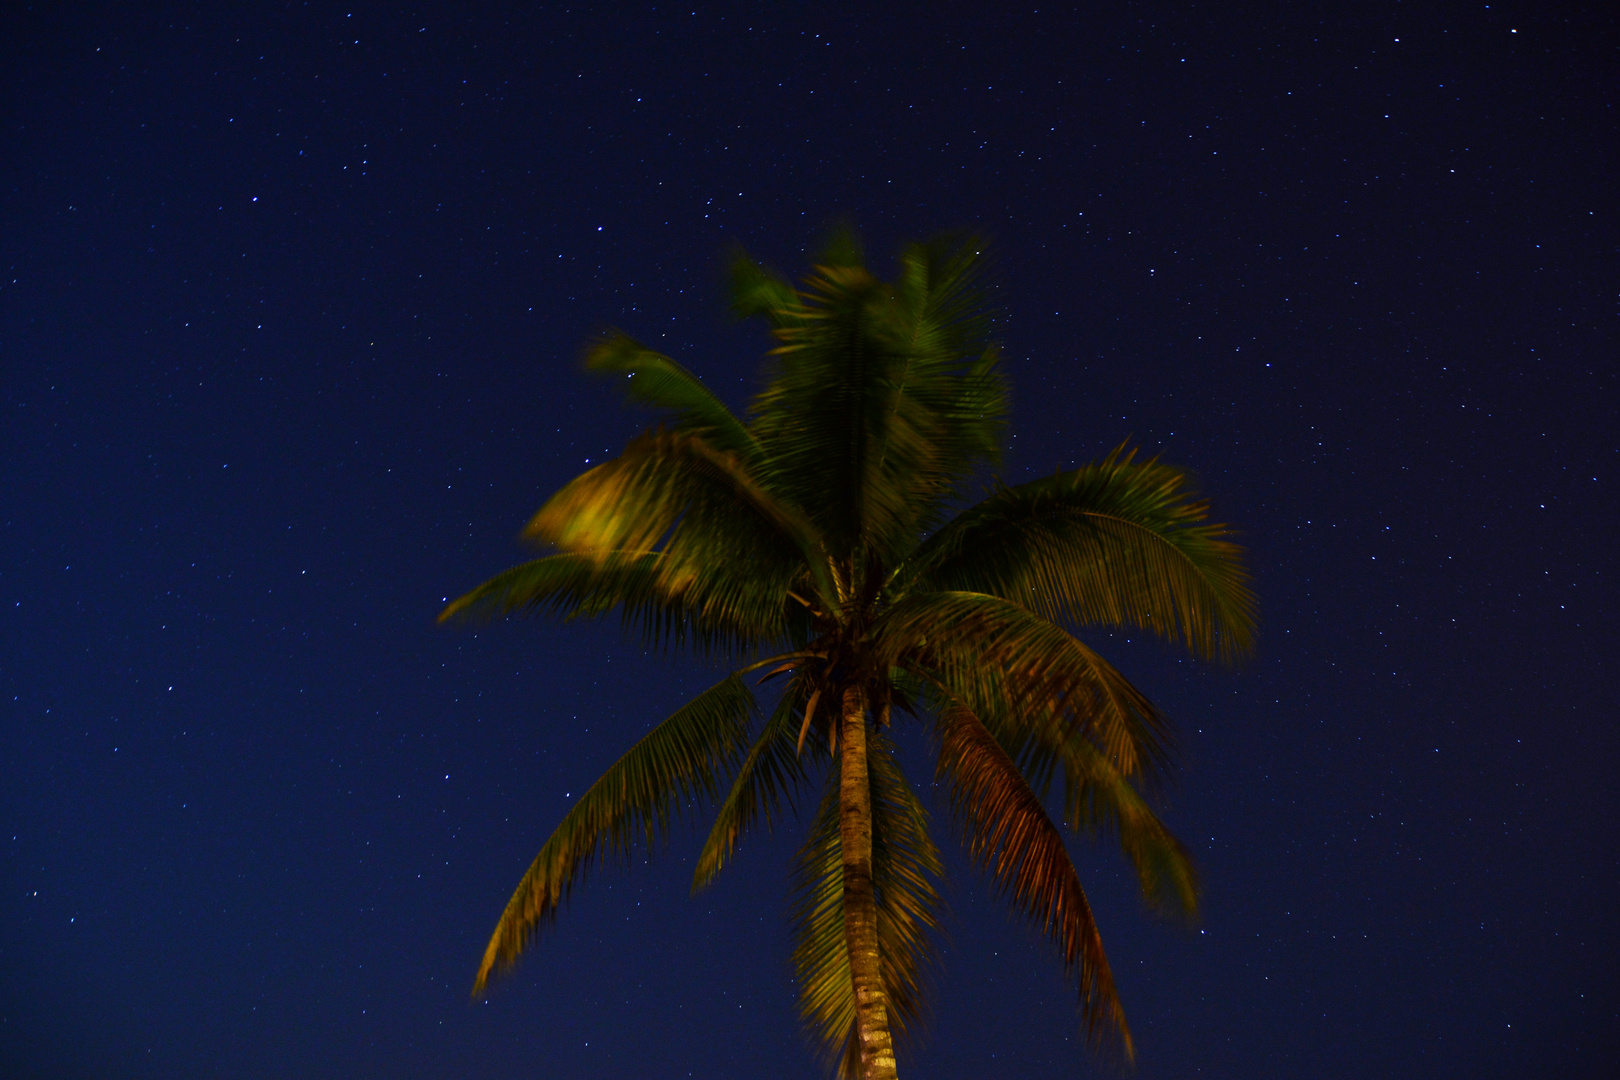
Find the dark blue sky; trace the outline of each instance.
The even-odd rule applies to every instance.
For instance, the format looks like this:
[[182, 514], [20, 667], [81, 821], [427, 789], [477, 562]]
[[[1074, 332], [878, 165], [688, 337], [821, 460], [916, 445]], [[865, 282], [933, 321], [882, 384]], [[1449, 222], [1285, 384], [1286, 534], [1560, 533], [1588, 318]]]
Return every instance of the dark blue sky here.
[[[1118, 852], [1075, 842], [1148, 1077], [1597, 1076], [1620, 1055], [1614, 486], [1617, 478], [1616, 16], [1607, 4], [1115, 4], [1001, 14], [986, 5], [740, 5], [723, 9], [266, 5], [10, 6], [0, 24], [0, 1073], [21, 1077], [818, 1076], [796, 1028], [783, 919], [791, 834], [751, 844], [710, 893], [687, 896], [697, 838], [686, 828], [648, 865], [596, 874], [519, 970], [478, 1006], [467, 992], [495, 916], [571, 796], [712, 674], [702, 663], [647, 655], [612, 626], [435, 626], [441, 602], [525, 555], [516, 533], [547, 493], [639, 431], [640, 419], [576, 370], [582, 342], [610, 323], [667, 350], [740, 408], [768, 341], [725, 317], [722, 280], [730, 244], [796, 274], [826, 221], [852, 217], [881, 266], [902, 240], [968, 227], [990, 236], [1015, 409], [1009, 481], [1097, 457], [1126, 438], [1189, 468], [1249, 545], [1263, 608], [1259, 654], [1238, 672], [1211, 670], [1139, 641], [1096, 642], [1181, 725], [1186, 767], [1166, 812], [1204, 871], [1204, 922], [1190, 932], [1146, 915]], [[900, 1060], [906, 1075], [1067, 1077], [1108, 1071], [1085, 1051], [1059, 962], [953, 854], [952, 920], [928, 1044]]]

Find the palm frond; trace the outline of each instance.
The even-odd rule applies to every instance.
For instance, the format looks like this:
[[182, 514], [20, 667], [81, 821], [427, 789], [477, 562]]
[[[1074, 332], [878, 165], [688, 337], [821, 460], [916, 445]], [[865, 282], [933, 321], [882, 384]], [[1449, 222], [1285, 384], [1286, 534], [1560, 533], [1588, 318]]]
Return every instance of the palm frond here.
[[1166, 828], [1139, 792], [1086, 740], [1070, 737], [1065, 759], [1067, 816], [1074, 827], [1091, 831], [1112, 831], [1137, 874], [1140, 891], [1148, 905], [1167, 914], [1179, 914], [1189, 920], [1196, 920], [1200, 883], [1189, 849]]
[[751, 259], [744, 251], [735, 251], [731, 263], [731, 308], [739, 318], [763, 317], [772, 328], [799, 323], [804, 317], [803, 306], [798, 293], [790, 282]]
[[619, 606], [633, 607], [655, 597], [662, 598], [679, 586], [661, 580], [656, 552], [613, 552], [601, 557], [570, 553], [545, 557], [511, 567], [449, 603], [437, 617], [440, 622], [486, 615], [508, 615], [526, 611], [555, 613], [564, 619], [599, 615]]
[[[943, 875], [941, 858], [928, 832], [927, 814], [894, 760], [892, 744], [875, 730], [868, 741], [873, 827], [873, 879], [883, 980], [889, 1001], [891, 1026], [899, 1037], [918, 1038], [925, 1015], [924, 993], [929, 972], [937, 957], [936, 935], [943, 915], [943, 901], [934, 882]], [[858, 1076], [856, 1015], [843, 912], [843, 865], [839, 818], [839, 778], [835, 769], [793, 873], [795, 902], [791, 917], [801, 1014], [807, 1030], [847, 1080]]]
[[837, 602], [821, 541], [810, 521], [791, 504], [776, 497], [759, 483], [737, 454], [717, 450], [704, 439], [686, 432], [665, 430], [645, 433], [632, 441], [618, 458], [585, 472], [560, 490], [537, 512], [525, 531], [529, 538], [567, 551], [600, 555], [623, 550], [658, 550], [670, 572], [680, 576], [725, 568], [743, 576], [774, 581], [784, 604], [787, 590], [802, 577], [828, 606]]
[[[958, 241], [943, 239], [907, 247], [900, 256], [901, 273], [894, 287], [897, 332], [903, 352], [912, 358], [901, 405], [937, 416], [935, 455], [940, 472], [929, 482], [952, 500], [960, 494], [960, 485], [977, 466], [995, 463], [1001, 456], [1008, 408], [1007, 389], [996, 349], [988, 342], [989, 310], [978, 281], [983, 262], [981, 239], [970, 236]], [[930, 517], [921, 523], [925, 528], [937, 523]]]
[[1008, 713], [1060, 716], [1094, 742], [1123, 775], [1156, 783], [1166, 773], [1172, 754], [1168, 724], [1150, 700], [1096, 653], [1056, 625], [1008, 600], [980, 593], [944, 591], [907, 596], [874, 622], [871, 633], [880, 657], [891, 666], [910, 668], [939, 682], [955, 699], [979, 708], [1002, 700]]
[[1016, 764], [1036, 795], [1041, 798], [1054, 773], [1062, 778], [1065, 820], [1070, 828], [1092, 835], [1112, 834], [1135, 869], [1143, 898], [1154, 910], [1196, 919], [1199, 889], [1198, 876], [1189, 851], [1163, 824], [1143, 796], [1084, 732], [1063, 717], [1049, 713], [998, 713], [998, 702], [990, 701], [971, 710]]
[[949, 800], [964, 830], [970, 858], [982, 869], [990, 872], [1013, 906], [1055, 942], [1067, 972], [1076, 977], [1085, 1029], [1093, 1041], [1116, 1037], [1127, 1058], [1134, 1056], [1133, 1044], [1096, 923], [1061, 836], [1008, 754], [969, 710], [959, 704], [947, 707], [938, 718], [939, 778], [949, 783]]
[[694, 893], [710, 884], [731, 858], [741, 837], [758, 823], [768, 827], [790, 809], [798, 791], [807, 778], [803, 759], [795, 752], [794, 733], [798, 726], [794, 713], [805, 703], [805, 680], [796, 678], [785, 692], [744, 759], [726, 799], [721, 806], [704, 847], [698, 857], [693, 882]]
[[1227, 526], [1209, 522], [1209, 506], [1190, 492], [1186, 474], [1156, 461], [1137, 464], [1121, 446], [1101, 462], [992, 493], [939, 530], [913, 554], [910, 587], [983, 592], [1009, 599], [1047, 618], [1081, 624], [1138, 627], [1185, 644], [1198, 654], [1231, 658], [1251, 648], [1255, 623], [1254, 598], [1240, 548]]
[[603, 858], [628, 858], [638, 847], [649, 849], [666, 834], [673, 819], [692, 801], [716, 796], [719, 783], [732, 771], [745, 743], [748, 717], [755, 708], [754, 697], [740, 678], [734, 674], [697, 696], [641, 739], [579, 799], [541, 849], [509, 901], [488, 944], [475, 980], [474, 994], [482, 993], [493, 970], [510, 968], [544, 922], [553, 918], [577, 881], [593, 865]]
[[659, 552], [607, 552], [590, 554], [566, 553], [549, 556], [512, 567], [451, 602], [440, 614], [439, 621], [530, 613], [556, 615], [564, 619], [599, 617], [619, 608], [626, 625], [639, 628], [647, 644], [671, 646], [692, 642], [709, 651], [719, 647], [743, 649], [784, 636], [787, 612], [780, 583], [759, 579], [740, 571], [699, 573], [689, 566], [677, 568]]
[[828, 225], [812, 259], [813, 265], [820, 267], [863, 267], [867, 264], [864, 240], [851, 220], [844, 218], [834, 218]]
[[1005, 383], [983, 337], [982, 301], [972, 282], [977, 250], [933, 245], [908, 248], [902, 255], [903, 280], [895, 287], [880, 282], [862, 265], [848, 259], [819, 265], [805, 283], [796, 316], [773, 327], [779, 342], [769, 382], [751, 407], [752, 427], [772, 457], [772, 488], [811, 513], [835, 557], [864, 550], [891, 567], [912, 547], [919, 530], [931, 526], [975, 464], [994, 458], [1005, 413]]
[[719, 451], [736, 453], [744, 462], [758, 462], [760, 446], [743, 424], [696, 376], [670, 358], [649, 349], [622, 333], [612, 332], [587, 350], [584, 365], [594, 372], [619, 376], [627, 398], [669, 415], [673, 428], [700, 436]]

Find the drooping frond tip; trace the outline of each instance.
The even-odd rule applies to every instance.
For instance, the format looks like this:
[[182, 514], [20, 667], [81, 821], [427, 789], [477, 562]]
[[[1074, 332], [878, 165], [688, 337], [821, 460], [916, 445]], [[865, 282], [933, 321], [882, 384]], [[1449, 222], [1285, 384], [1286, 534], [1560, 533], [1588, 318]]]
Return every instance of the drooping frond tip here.
[[669, 357], [651, 350], [620, 332], [612, 331], [586, 349], [583, 365], [592, 372], [616, 378], [627, 399], [656, 412], [675, 429], [702, 437], [719, 451], [737, 453], [744, 461], [755, 461], [762, 450], [741, 421], [696, 376]]
[[744, 746], [748, 718], [755, 708], [754, 698], [744, 682], [734, 674], [698, 696], [642, 738], [578, 800], [543, 847], [511, 897], [488, 944], [474, 984], [474, 995], [482, 995], [492, 972], [510, 969], [543, 923], [552, 918], [582, 875], [603, 858], [628, 858], [635, 849], [649, 850], [666, 835], [673, 818], [695, 800], [715, 798], [720, 781], [731, 772]]
[[1134, 1046], [1092, 911], [1059, 833], [1011, 759], [973, 715], [959, 705], [943, 710], [937, 727], [940, 743], [939, 776], [949, 784], [949, 798], [964, 828], [970, 860], [990, 874], [1015, 908], [1054, 941], [1066, 969], [1077, 981], [1082, 1015], [1087, 1035], [1099, 1045], [1111, 1036], [1128, 1060], [1134, 1059]]
[[784, 694], [740, 766], [731, 789], [720, 808], [695, 867], [692, 886], [694, 893], [710, 885], [733, 855], [741, 838], [758, 824], [768, 828], [792, 807], [800, 787], [806, 780], [804, 764], [794, 749], [795, 711], [804, 701], [804, 681], [796, 679]]

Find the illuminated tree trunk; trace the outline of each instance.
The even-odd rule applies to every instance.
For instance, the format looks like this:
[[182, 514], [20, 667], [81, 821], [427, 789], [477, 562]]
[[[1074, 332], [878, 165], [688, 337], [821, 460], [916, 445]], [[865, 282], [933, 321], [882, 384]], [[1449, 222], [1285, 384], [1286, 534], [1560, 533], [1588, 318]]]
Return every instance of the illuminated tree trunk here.
[[840, 739], [840, 818], [843, 867], [843, 894], [846, 940], [856, 1008], [856, 1023], [863, 1080], [896, 1080], [897, 1072], [889, 1021], [887, 996], [882, 977], [872, 870], [872, 809], [867, 754], [867, 732], [863, 689], [856, 686], [844, 690]]

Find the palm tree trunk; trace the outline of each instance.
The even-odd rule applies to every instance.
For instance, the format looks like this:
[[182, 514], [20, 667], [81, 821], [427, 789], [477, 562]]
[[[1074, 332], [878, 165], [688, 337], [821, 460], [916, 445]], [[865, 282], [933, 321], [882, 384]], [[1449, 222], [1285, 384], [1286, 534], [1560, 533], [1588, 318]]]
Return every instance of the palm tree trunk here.
[[844, 690], [840, 745], [840, 818], [843, 865], [843, 894], [846, 941], [856, 1006], [856, 1023], [863, 1080], [897, 1080], [897, 1071], [889, 1022], [887, 994], [882, 978], [872, 871], [872, 809], [867, 754], [867, 736], [864, 693], [860, 687], [849, 687]]

